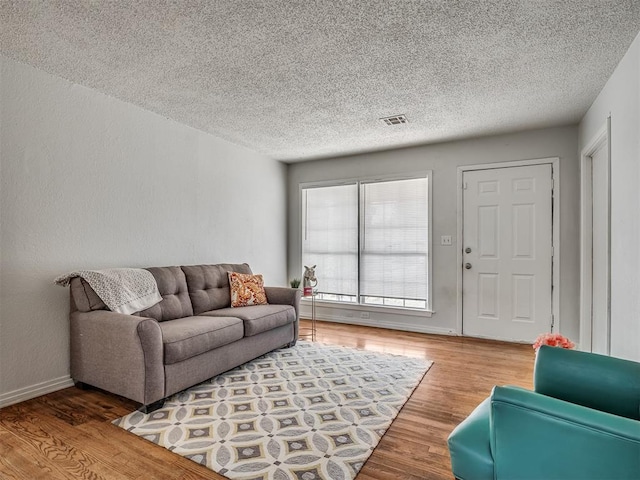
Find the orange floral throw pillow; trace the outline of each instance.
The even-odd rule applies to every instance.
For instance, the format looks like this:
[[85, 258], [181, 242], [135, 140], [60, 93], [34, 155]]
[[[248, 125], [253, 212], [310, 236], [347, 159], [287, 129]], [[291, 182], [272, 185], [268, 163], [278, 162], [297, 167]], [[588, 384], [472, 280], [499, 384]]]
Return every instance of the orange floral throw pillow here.
[[238, 307], [268, 304], [264, 287], [263, 275], [257, 275], [243, 274], [236, 272], [228, 272], [231, 295], [231, 307]]

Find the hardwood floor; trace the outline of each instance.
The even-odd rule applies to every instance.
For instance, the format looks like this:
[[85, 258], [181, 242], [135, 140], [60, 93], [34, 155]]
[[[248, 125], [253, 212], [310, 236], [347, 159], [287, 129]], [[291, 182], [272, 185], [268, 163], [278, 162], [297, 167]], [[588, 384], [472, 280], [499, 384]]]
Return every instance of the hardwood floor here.
[[[322, 343], [335, 344], [429, 359], [435, 362], [380, 442], [358, 476], [358, 480], [385, 480], [452, 479], [446, 440], [452, 429], [462, 420], [487, 396], [494, 385], [511, 384], [531, 388], [534, 354], [530, 346], [459, 337], [439, 336], [339, 324], [319, 322], [317, 340]], [[0, 410], [0, 479], [160, 479], [175, 480], [220, 479], [224, 478], [199, 465], [112, 425], [111, 421], [134, 410], [138, 405], [128, 400], [96, 390], [82, 390], [72, 387]]]

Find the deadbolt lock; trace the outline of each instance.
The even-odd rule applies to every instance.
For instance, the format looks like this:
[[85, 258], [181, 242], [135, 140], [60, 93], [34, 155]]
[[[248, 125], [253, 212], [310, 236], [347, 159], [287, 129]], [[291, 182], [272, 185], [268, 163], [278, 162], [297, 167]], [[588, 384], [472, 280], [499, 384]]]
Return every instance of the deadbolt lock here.
[[472, 249], [469, 247], [468, 246], [465, 250], [465, 252], [468, 253], [466, 254], [471, 253]]

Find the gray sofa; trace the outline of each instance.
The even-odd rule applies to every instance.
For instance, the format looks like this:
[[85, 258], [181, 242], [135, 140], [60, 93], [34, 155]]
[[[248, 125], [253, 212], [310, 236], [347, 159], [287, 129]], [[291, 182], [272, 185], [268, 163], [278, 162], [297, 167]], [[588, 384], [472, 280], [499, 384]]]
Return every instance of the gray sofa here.
[[142, 404], [141, 410], [147, 413], [162, 407], [165, 398], [280, 347], [296, 344], [298, 333], [300, 290], [281, 287], [265, 287], [268, 305], [262, 305], [231, 308], [228, 271], [252, 274], [248, 264], [220, 264], [147, 268], [156, 280], [162, 301], [148, 309], [129, 315], [111, 312], [85, 281], [78, 277], [71, 281], [70, 345], [71, 359], [71, 376], [78, 386], [93, 386], [133, 400]]

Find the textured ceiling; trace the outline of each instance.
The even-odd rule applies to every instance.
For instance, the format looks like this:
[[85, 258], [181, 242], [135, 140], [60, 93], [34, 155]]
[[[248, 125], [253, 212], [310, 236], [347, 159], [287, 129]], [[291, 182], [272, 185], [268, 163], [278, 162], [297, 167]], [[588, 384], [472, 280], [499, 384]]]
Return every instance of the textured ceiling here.
[[[0, 46], [6, 56], [129, 102], [284, 161], [296, 161], [578, 122], [587, 110], [640, 29], [640, 0], [388, 0], [158, 1], [60, 1], [0, 0]], [[410, 123], [386, 127], [378, 118], [405, 113]]]

